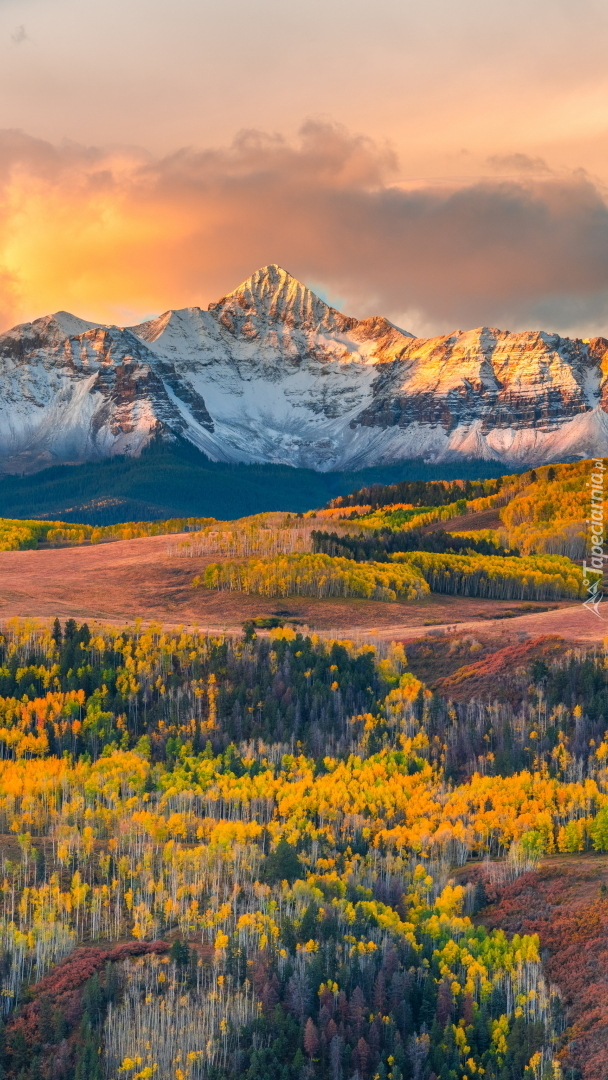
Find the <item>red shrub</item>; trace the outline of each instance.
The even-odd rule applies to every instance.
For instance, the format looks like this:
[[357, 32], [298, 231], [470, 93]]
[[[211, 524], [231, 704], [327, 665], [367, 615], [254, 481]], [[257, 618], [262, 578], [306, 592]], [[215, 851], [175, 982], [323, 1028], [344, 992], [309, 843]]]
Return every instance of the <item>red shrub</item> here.
[[608, 969], [608, 898], [599, 890], [608, 870], [605, 858], [594, 856], [564, 856], [549, 860], [539, 872], [526, 874], [501, 890], [498, 902], [480, 912], [478, 920], [489, 927], [501, 927], [511, 933], [537, 933], [546, 955], [545, 968], [550, 981], [559, 987], [566, 1007], [568, 1026], [561, 1055], [566, 1074], [569, 1068], [578, 1069], [584, 1080], [608, 1080], [608, 996], [606, 992], [606, 973]]

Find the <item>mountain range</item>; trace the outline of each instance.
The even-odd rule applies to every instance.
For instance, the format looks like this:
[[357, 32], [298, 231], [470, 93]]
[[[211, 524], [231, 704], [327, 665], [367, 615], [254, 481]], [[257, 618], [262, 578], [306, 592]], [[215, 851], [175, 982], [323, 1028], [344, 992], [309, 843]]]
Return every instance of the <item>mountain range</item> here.
[[433, 463], [483, 459], [514, 468], [608, 453], [608, 339], [572, 339], [540, 331], [512, 332], [483, 328], [426, 339], [413, 336], [381, 316], [359, 320], [344, 316], [275, 264], [262, 268], [230, 294], [203, 310], [197, 306], [169, 312], [130, 328], [96, 324], [63, 311], [20, 325], [0, 335], [0, 469], [6, 472], [31, 472], [56, 463], [93, 461], [119, 454], [136, 455], [155, 438], [185, 438], [214, 461], [284, 464], [321, 471], [359, 469], [417, 459]]

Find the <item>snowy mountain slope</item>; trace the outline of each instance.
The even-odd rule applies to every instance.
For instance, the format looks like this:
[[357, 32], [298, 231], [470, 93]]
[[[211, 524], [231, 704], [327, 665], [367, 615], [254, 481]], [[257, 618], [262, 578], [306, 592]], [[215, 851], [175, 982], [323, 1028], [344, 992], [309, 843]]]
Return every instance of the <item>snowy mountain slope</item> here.
[[599, 337], [587, 343], [540, 332], [511, 333], [485, 328], [425, 340], [413, 337], [380, 317], [358, 320], [342, 315], [276, 265], [264, 268], [207, 310], [187, 307], [131, 328], [99, 326], [62, 312], [14, 328], [0, 337], [0, 460], [5, 470], [32, 469], [59, 460], [84, 460], [119, 453], [137, 454], [154, 434], [182, 434], [216, 461], [271, 461], [320, 469], [352, 469], [406, 459], [455, 460], [461, 457], [494, 459], [516, 465], [608, 453], [608, 341]]

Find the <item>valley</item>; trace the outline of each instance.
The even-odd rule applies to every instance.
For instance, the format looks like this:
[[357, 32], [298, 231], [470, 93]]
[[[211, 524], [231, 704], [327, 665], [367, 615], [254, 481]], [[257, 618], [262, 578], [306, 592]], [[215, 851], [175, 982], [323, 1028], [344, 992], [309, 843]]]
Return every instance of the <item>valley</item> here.
[[604, 613], [583, 606], [589, 482], [601, 486], [600, 463], [579, 462], [476, 480], [400, 480], [335, 495], [325, 506], [223, 519], [204, 516], [96, 524], [41, 519], [0, 518], [0, 1069], [7, 1080], [377, 1080], [604, 1080], [605, 1009], [582, 1010], [602, 993], [592, 954], [605, 948], [605, 864], [608, 848], [607, 697]]
[[[406, 640], [458, 626], [458, 632], [477, 632], [501, 640], [515, 639], [520, 635], [558, 634], [573, 642], [601, 642], [606, 635], [604, 623], [577, 603], [557, 602], [552, 611], [529, 612], [505, 620], [498, 616], [523, 605], [508, 602], [432, 594], [416, 604], [391, 604], [355, 598], [319, 600], [301, 597], [286, 600], [192, 588], [193, 577], [212, 561], [212, 557], [182, 558], [170, 552], [176, 539], [160, 535], [97, 545], [36, 551], [0, 552], [0, 620], [18, 617], [53, 619], [75, 618], [81, 621], [131, 624], [138, 619], [170, 626], [185, 625], [211, 632], [239, 633], [245, 620], [287, 608], [298, 622], [312, 630], [342, 632], [341, 627], [362, 635], [377, 634], [379, 638]], [[547, 607], [542, 602], [530, 607]]]

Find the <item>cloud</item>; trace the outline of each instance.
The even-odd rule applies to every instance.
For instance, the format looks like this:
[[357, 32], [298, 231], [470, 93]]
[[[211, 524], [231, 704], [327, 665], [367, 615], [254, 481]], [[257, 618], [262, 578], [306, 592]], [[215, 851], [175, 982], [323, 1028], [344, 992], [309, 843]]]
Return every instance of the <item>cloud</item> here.
[[4, 324], [63, 308], [99, 321], [132, 322], [144, 313], [217, 300], [262, 264], [277, 262], [306, 282], [314, 282], [329, 295], [343, 297], [345, 312], [362, 316], [379, 311], [417, 333], [435, 333], [485, 324], [510, 328], [538, 327], [586, 334], [608, 329], [608, 208], [600, 190], [583, 174], [487, 180], [454, 187], [402, 189], [395, 182], [399, 166], [391, 149], [329, 123], [308, 121], [295, 143], [256, 131], [243, 132], [228, 148], [180, 151], [158, 160], [132, 148], [103, 150], [70, 143], [58, 147], [16, 131], [0, 132], [0, 269], [10, 287], [0, 290]]
[[505, 173], [536, 173], [547, 174], [551, 171], [546, 161], [540, 157], [532, 157], [523, 153], [514, 153], [501, 155], [495, 154], [487, 158], [487, 162], [491, 168], [498, 172]]
[[24, 26], [25, 25], [19, 25], [11, 35], [12, 41], [17, 45], [21, 45], [24, 41], [29, 40], [28, 35]]

